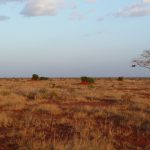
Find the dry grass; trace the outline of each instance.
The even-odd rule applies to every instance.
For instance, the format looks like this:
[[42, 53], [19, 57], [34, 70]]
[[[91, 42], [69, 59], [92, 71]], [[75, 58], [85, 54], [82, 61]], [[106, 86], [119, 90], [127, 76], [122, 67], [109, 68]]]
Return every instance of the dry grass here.
[[5, 112], [1, 112], [0, 115], [0, 127], [4, 126], [5, 127], [9, 126], [12, 122], [12, 118], [8, 115], [9, 114]]
[[56, 115], [61, 114], [62, 111], [61, 110], [58, 106], [59, 105], [53, 104], [42, 104], [40, 105], [39, 105], [34, 108], [33, 107], [33, 112], [46, 113], [48, 113], [52, 115]]
[[0, 149], [5, 150], [19, 149], [28, 150], [105, 150], [116, 150], [139, 149], [150, 150], [150, 90], [149, 79], [124, 79], [123, 81], [119, 81], [116, 79], [97, 79], [95, 84], [91, 86], [80, 85], [80, 79], [51, 79], [47, 81], [32, 81], [29, 79], [0, 79]]

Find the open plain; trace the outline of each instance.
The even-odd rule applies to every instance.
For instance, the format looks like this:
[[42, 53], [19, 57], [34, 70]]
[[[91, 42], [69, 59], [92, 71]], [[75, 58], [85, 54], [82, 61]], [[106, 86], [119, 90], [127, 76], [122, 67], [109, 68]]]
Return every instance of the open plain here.
[[123, 79], [123, 81], [119, 81], [115, 78], [108, 78], [104, 79], [100, 78], [96, 79], [94, 84], [84, 85], [80, 84], [80, 79], [55, 78], [44, 81], [33, 81], [30, 79], [19, 79], [0, 79], [0, 150], [14, 150], [18, 149], [25, 150], [131, 150], [150, 150], [150, 79]]

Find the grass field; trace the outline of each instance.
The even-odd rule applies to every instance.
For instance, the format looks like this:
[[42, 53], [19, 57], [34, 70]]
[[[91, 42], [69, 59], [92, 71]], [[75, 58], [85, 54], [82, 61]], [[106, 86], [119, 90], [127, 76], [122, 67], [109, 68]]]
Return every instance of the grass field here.
[[91, 85], [80, 85], [80, 79], [69, 79], [50, 79], [46, 81], [33, 81], [30, 79], [0, 79], [0, 150], [14, 150], [18, 149], [25, 150], [143, 150], [150, 150], [150, 79], [124, 79], [123, 81], [119, 81], [116, 79], [96, 79], [95, 84]]

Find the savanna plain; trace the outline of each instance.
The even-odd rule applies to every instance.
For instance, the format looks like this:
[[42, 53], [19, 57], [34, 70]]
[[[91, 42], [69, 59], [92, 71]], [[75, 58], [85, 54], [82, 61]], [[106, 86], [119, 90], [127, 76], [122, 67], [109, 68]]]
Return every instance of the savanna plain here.
[[54, 78], [43, 81], [34, 81], [30, 79], [16, 79], [0, 79], [0, 150], [150, 150], [150, 79], [126, 78], [122, 80], [118, 80], [117, 78], [97, 78], [93, 84], [80, 84], [81, 82], [79, 78]]

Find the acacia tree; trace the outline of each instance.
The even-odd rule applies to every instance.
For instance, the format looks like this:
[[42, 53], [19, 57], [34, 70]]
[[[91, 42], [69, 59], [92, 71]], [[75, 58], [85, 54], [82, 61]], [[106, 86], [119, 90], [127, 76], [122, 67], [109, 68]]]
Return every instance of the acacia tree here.
[[132, 67], [140, 66], [138, 67], [143, 67], [149, 69], [150, 69], [150, 50], [145, 50], [141, 55], [139, 58], [133, 60], [132, 62], [132, 64], [133, 62]]

